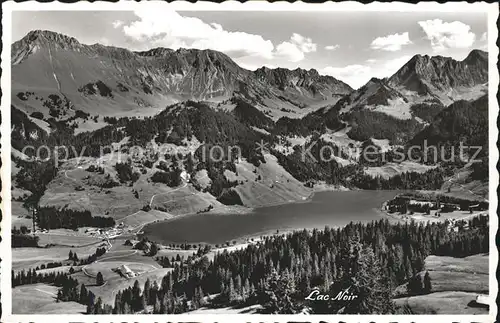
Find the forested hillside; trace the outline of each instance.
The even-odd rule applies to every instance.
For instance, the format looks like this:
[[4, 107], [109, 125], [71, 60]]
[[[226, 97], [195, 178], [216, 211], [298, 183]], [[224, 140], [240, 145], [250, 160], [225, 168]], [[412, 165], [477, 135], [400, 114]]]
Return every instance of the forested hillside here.
[[[137, 282], [131, 287], [117, 292], [113, 307], [95, 298], [88, 306], [88, 313], [101, 314], [111, 313], [124, 314], [142, 311], [156, 314], [181, 313], [201, 307], [247, 306], [259, 303], [262, 307], [262, 313], [273, 313], [290, 314], [305, 311], [310, 313], [379, 314], [398, 313], [404, 310], [395, 306], [391, 300], [395, 287], [410, 280], [423, 269], [424, 259], [429, 255], [463, 257], [474, 254], [488, 252], [488, 217], [481, 217], [468, 220], [468, 230], [455, 232], [448, 229], [448, 223], [420, 223], [392, 224], [383, 220], [366, 224], [351, 224], [341, 229], [306, 230], [280, 236], [268, 237], [261, 242], [239, 251], [219, 253], [212, 262], [205, 257], [192, 258], [190, 262], [176, 263], [173, 271], [165, 276], [159, 285], [148, 280], [143, 287]], [[304, 299], [316, 288], [324, 294], [335, 295], [348, 288], [358, 298], [350, 301], [327, 302]], [[62, 291], [61, 300], [80, 300], [78, 283], [72, 288]], [[73, 293], [73, 298], [67, 298], [66, 292]], [[204, 296], [215, 295], [210, 301]]]

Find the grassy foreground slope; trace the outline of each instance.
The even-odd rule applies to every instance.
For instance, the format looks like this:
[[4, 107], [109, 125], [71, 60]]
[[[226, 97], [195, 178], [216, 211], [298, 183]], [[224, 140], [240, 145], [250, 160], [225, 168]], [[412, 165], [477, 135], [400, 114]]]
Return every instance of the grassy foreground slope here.
[[487, 314], [488, 310], [486, 308], [475, 306], [476, 297], [481, 294], [488, 294], [489, 286], [489, 281], [488, 254], [479, 254], [461, 258], [431, 255], [425, 259], [425, 270], [417, 274], [423, 278], [426, 270], [429, 273], [431, 281], [432, 287], [430, 294], [414, 296], [404, 296], [406, 293], [406, 284], [399, 286], [394, 293], [403, 297], [395, 299], [396, 305], [405, 307], [415, 314]]
[[55, 301], [58, 290], [58, 287], [45, 284], [37, 284], [33, 285], [20, 286], [12, 290], [12, 313], [15, 314], [36, 313], [51, 314], [80, 314], [86, 312], [86, 306], [75, 302], [57, 302]]

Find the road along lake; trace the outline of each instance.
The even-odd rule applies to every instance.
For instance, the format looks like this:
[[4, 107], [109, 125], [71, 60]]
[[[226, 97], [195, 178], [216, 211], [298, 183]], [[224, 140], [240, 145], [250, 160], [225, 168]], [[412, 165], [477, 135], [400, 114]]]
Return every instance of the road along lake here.
[[400, 191], [376, 191], [361, 190], [357, 191], [332, 191], [315, 193], [313, 197], [306, 201], [259, 208], [254, 209], [251, 213], [243, 214], [222, 214], [210, 213], [189, 215], [167, 221], [150, 224], [144, 227], [143, 234], [153, 241], [164, 244], [175, 243], [202, 243], [219, 244], [238, 239], [274, 233], [278, 230], [282, 231], [318, 228], [322, 230], [325, 226], [334, 227], [344, 226], [352, 222], [368, 222], [386, 218], [380, 211], [382, 203], [397, 195]]

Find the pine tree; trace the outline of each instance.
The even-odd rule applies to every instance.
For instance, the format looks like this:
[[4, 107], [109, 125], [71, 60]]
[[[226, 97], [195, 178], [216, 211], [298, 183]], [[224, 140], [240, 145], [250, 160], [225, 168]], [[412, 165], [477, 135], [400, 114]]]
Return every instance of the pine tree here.
[[129, 303], [125, 303], [124, 307], [123, 308], [123, 314], [132, 314], [132, 310], [131, 307]]
[[394, 305], [391, 299], [391, 292], [388, 285], [388, 279], [385, 277], [384, 272], [374, 254], [373, 249], [369, 246], [364, 246], [360, 250], [356, 257], [356, 271], [351, 279], [350, 287], [350, 291], [357, 295], [357, 301], [352, 301], [346, 304], [344, 311], [347, 314], [386, 314], [394, 312]]
[[169, 303], [169, 299], [167, 298], [167, 294], [165, 294], [161, 300], [160, 303], [160, 310], [158, 314], [165, 314], [169, 313], [167, 307]]
[[100, 286], [104, 284], [104, 280], [103, 276], [101, 272], [98, 272], [97, 276], [96, 277], [96, 283], [99, 287]]
[[115, 296], [114, 308], [113, 309], [113, 314], [123, 314], [122, 311], [122, 303], [121, 296], [122, 296], [121, 292], [118, 292]]
[[87, 311], [87, 314], [94, 314], [95, 308], [94, 303], [95, 295], [91, 292], [89, 292], [88, 295]]
[[196, 288], [194, 292], [193, 296], [191, 300], [191, 305], [192, 309], [198, 309], [200, 307], [200, 303], [199, 290]]
[[147, 300], [146, 295], [144, 292], [141, 297], [141, 303], [140, 303], [141, 305], [139, 309], [139, 310], [143, 310], [145, 314], [148, 314], [147, 304]]
[[93, 314], [102, 314], [103, 312], [103, 305], [101, 297], [98, 297], [97, 301], [96, 301]]
[[263, 306], [266, 313], [277, 314], [294, 314], [298, 312], [298, 307], [293, 299], [293, 295], [295, 292], [295, 284], [290, 274], [286, 268], [282, 275], [279, 275], [277, 271], [274, 269], [270, 276], [266, 281], [264, 285], [264, 292], [266, 296], [266, 299]]
[[229, 286], [227, 290], [228, 300], [230, 304], [236, 300], [238, 295], [236, 290], [235, 288], [234, 281], [231, 277], [229, 280]]
[[159, 299], [157, 298], [156, 298], [154, 303], [153, 310], [153, 314], [164, 314], [161, 311], [161, 304]]
[[204, 297], [205, 297], [202, 287], [200, 287], [202, 286], [198, 287], [198, 290], [199, 306], [203, 306], [205, 305], [205, 301]]
[[150, 300], [151, 284], [149, 277], [144, 284], [143, 296], [146, 302], [146, 304], [150, 304]]
[[245, 300], [249, 298], [252, 292], [251, 289], [250, 283], [248, 278], [246, 278], [245, 281], [243, 288], [244, 289], [243, 298]]
[[88, 292], [84, 284], [81, 284], [80, 293], [80, 298], [79, 303], [83, 304], [87, 304], [89, 296], [88, 297]]
[[424, 293], [428, 294], [429, 293], [433, 290], [432, 289], [431, 279], [428, 271], [427, 270], [424, 276]]
[[236, 275], [236, 278], [234, 282], [235, 282], [234, 286], [237, 297], [241, 297], [242, 291], [242, 279], [240, 274]]
[[157, 281], [153, 281], [152, 287], [150, 291], [149, 298], [150, 305], [154, 305], [155, 301], [158, 299], [158, 295], [159, 287]]
[[142, 297], [141, 296], [141, 290], [139, 286], [139, 282], [136, 280], [134, 283], [132, 290], [131, 302], [131, 310], [134, 311], [139, 311], [141, 308]]
[[158, 252], [159, 249], [156, 243], [152, 242], [150, 248], [148, 255], [151, 256], [155, 256]]

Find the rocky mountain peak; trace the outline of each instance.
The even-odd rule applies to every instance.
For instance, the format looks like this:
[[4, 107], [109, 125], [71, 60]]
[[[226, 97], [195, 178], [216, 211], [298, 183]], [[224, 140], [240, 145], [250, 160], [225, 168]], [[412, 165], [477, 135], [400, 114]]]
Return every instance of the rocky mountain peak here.
[[167, 55], [171, 54], [175, 51], [174, 50], [167, 48], [162, 47], [158, 47], [145, 51], [139, 51], [135, 52], [136, 54], [140, 56], [153, 57], [163, 57]]
[[46, 30], [33, 30], [28, 33], [21, 41], [28, 43], [35, 43], [41, 45], [55, 45], [60, 47], [64, 49], [72, 49], [81, 45], [79, 41], [76, 38], [55, 32]]
[[437, 56], [417, 55], [413, 56], [402, 68], [389, 78], [389, 84], [394, 87], [402, 87], [420, 94], [425, 94], [429, 92], [431, 87], [437, 90], [442, 91], [452, 88], [463, 86], [469, 87], [486, 83], [488, 78], [487, 71], [487, 53], [479, 50], [474, 50], [462, 61], [458, 61], [450, 57]]
[[488, 53], [484, 51], [476, 49], [473, 49], [469, 54], [464, 60], [465, 63], [470, 64], [487, 64], [488, 60]]
[[40, 50], [46, 49], [50, 50], [55, 49], [72, 50], [79, 51], [89, 46], [81, 44], [77, 39], [72, 37], [58, 33], [46, 30], [33, 30], [20, 40], [14, 43], [11, 48], [12, 62], [14, 65], [18, 64], [32, 54], [33, 54]]
[[321, 89], [318, 87], [328, 87], [332, 89], [335, 88], [333, 92], [346, 94], [352, 91], [352, 88], [348, 85], [330, 76], [320, 75], [318, 71], [314, 69], [306, 70], [307, 69], [298, 68], [291, 70], [284, 68], [277, 68], [273, 69], [266, 67], [261, 67], [253, 72], [259, 81], [268, 83], [277, 86], [281, 89], [285, 89], [288, 87], [294, 87], [298, 86], [303, 87], [309, 87], [314, 84], [314, 91]]

